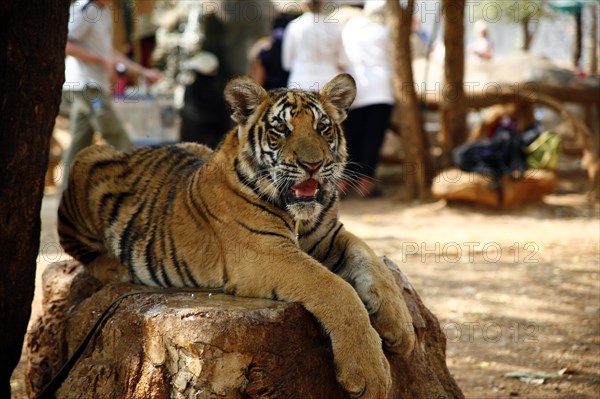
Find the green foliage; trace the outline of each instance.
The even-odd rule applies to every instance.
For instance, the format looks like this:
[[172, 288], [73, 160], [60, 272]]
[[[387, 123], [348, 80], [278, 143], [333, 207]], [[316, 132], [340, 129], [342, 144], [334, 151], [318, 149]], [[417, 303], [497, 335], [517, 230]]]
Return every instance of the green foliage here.
[[500, 21], [518, 23], [523, 23], [534, 22], [540, 19], [552, 17], [552, 12], [547, 6], [547, 0], [487, 0], [477, 3], [474, 8], [474, 12], [477, 19], [481, 19], [487, 22], [498, 22]]

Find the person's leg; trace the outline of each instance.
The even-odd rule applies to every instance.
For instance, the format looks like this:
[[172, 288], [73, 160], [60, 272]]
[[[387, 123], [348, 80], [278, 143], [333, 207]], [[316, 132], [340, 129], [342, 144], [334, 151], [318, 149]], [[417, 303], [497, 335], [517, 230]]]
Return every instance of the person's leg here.
[[360, 179], [359, 176], [364, 173], [361, 158], [361, 142], [365, 127], [364, 113], [363, 108], [351, 109], [345, 122], [344, 123], [344, 129], [348, 150], [348, 161], [346, 169], [347, 182], [340, 187], [340, 191], [344, 193], [348, 193], [348, 183], [352, 186], [357, 187]]
[[66, 92], [62, 95], [68, 95], [72, 96], [72, 100], [70, 112], [70, 120], [71, 144], [64, 152], [62, 158], [62, 165], [63, 163], [61, 188], [63, 192], [67, 185], [69, 173], [73, 161], [78, 153], [85, 148], [91, 145], [94, 131], [91, 124], [90, 120], [92, 112], [90, 105], [83, 92], [79, 91], [73, 92]]
[[392, 106], [387, 104], [376, 104], [364, 108], [364, 115], [365, 127], [362, 133], [359, 145], [360, 151], [360, 161], [364, 166], [363, 173], [366, 177], [362, 178], [359, 184], [359, 189], [363, 195], [368, 196], [372, 194], [374, 189], [374, 176], [386, 130], [389, 126], [390, 116], [391, 116]]
[[390, 118], [391, 114], [392, 106], [387, 104], [375, 104], [365, 108], [365, 123], [366, 127], [361, 137], [360, 145], [361, 153], [360, 157], [362, 162], [366, 167], [364, 173], [370, 177], [374, 176], [376, 166], [379, 159], [380, 150], [385, 136], [385, 132], [389, 125]]
[[360, 122], [360, 109], [353, 109], [349, 111], [347, 118], [344, 122], [344, 131], [346, 139], [348, 151], [348, 163], [350, 164], [357, 156], [358, 152], [359, 140], [360, 136], [358, 135], [360, 128], [359, 126]]
[[94, 103], [93, 110], [93, 121], [97, 126], [98, 130], [106, 142], [118, 150], [125, 151], [129, 151], [132, 147], [132, 143], [120, 120], [116, 114], [112, 105], [112, 100], [110, 96], [102, 93], [96, 89], [90, 89], [90, 95], [92, 103]]

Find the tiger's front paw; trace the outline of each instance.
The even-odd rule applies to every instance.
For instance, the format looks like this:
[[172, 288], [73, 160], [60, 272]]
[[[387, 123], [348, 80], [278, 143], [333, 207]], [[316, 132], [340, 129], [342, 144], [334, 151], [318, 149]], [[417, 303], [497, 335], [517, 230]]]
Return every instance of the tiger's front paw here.
[[389, 364], [383, 352], [380, 339], [376, 331], [369, 327], [367, 334], [362, 334], [362, 339], [358, 341], [354, 339], [350, 339], [343, 345], [339, 345], [336, 351], [334, 347], [334, 353], [337, 369], [337, 378], [339, 382], [349, 394], [351, 398], [372, 399], [386, 399], [392, 383]]
[[406, 357], [410, 356], [414, 348], [416, 339], [412, 317], [399, 289], [395, 286], [392, 288], [381, 288], [376, 296], [378, 299], [375, 309], [378, 309], [371, 316], [372, 324], [381, 337], [386, 348], [393, 353], [397, 353]]

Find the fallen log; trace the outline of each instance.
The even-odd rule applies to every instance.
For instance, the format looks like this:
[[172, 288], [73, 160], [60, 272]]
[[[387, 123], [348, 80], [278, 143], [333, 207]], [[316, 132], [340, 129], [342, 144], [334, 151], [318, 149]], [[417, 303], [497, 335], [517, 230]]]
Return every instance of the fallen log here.
[[434, 197], [451, 201], [462, 201], [478, 203], [500, 209], [507, 208], [526, 201], [540, 201], [544, 196], [554, 192], [557, 184], [555, 173], [549, 170], [535, 169], [526, 170], [523, 177], [515, 180], [503, 174], [499, 183], [493, 184], [492, 178], [473, 172], [466, 172], [456, 168], [450, 168], [443, 171], [433, 179], [432, 190]]

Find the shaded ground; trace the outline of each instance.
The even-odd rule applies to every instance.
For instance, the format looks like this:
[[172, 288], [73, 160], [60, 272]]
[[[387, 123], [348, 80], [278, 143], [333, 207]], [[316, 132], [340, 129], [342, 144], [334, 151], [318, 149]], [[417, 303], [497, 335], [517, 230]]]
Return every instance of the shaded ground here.
[[[448, 340], [447, 356], [449, 368], [468, 398], [596, 398], [600, 396], [600, 236], [599, 207], [587, 205], [584, 194], [564, 193], [548, 197], [545, 202], [502, 212], [464, 205], [448, 205], [443, 202], [424, 204], [408, 204], [396, 200], [392, 194], [377, 200], [348, 199], [342, 203], [342, 218], [347, 228], [363, 238], [381, 255], [387, 255], [399, 265], [420, 294], [424, 302], [437, 316]], [[38, 277], [47, 263], [62, 259], [55, 231], [57, 196], [45, 196], [43, 207], [43, 224]], [[504, 376], [508, 371], [529, 373], [545, 373], [544, 384], [530, 383]], [[25, 367], [22, 362], [13, 377], [13, 398], [25, 398], [22, 376]], [[40, 297], [35, 297], [33, 314], [39, 311]], [[567, 369], [563, 375], [558, 375], [561, 369]]]
[[[509, 212], [497, 213], [465, 206], [447, 206], [443, 203], [409, 206], [396, 204], [385, 200], [368, 202], [368, 214], [360, 214], [367, 204], [357, 201], [344, 204], [344, 217], [346, 226], [368, 241], [378, 253], [385, 254], [396, 261], [423, 298], [424, 302], [437, 316], [448, 340], [447, 355], [449, 368], [468, 398], [501, 398], [513, 396], [531, 398], [596, 398], [600, 396], [600, 320], [598, 310], [600, 299], [599, 241], [600, 227], [597, 208], [586, 208], [583, 196], [548, 197], [549, 204], [539, 204]], [[542, 386], [504, 377], [505, 373], [517, 371], [531, 374], [539, 372], [552, 376]], [[559, 376], [558, 371], [565, 368], [569, 374]]]

